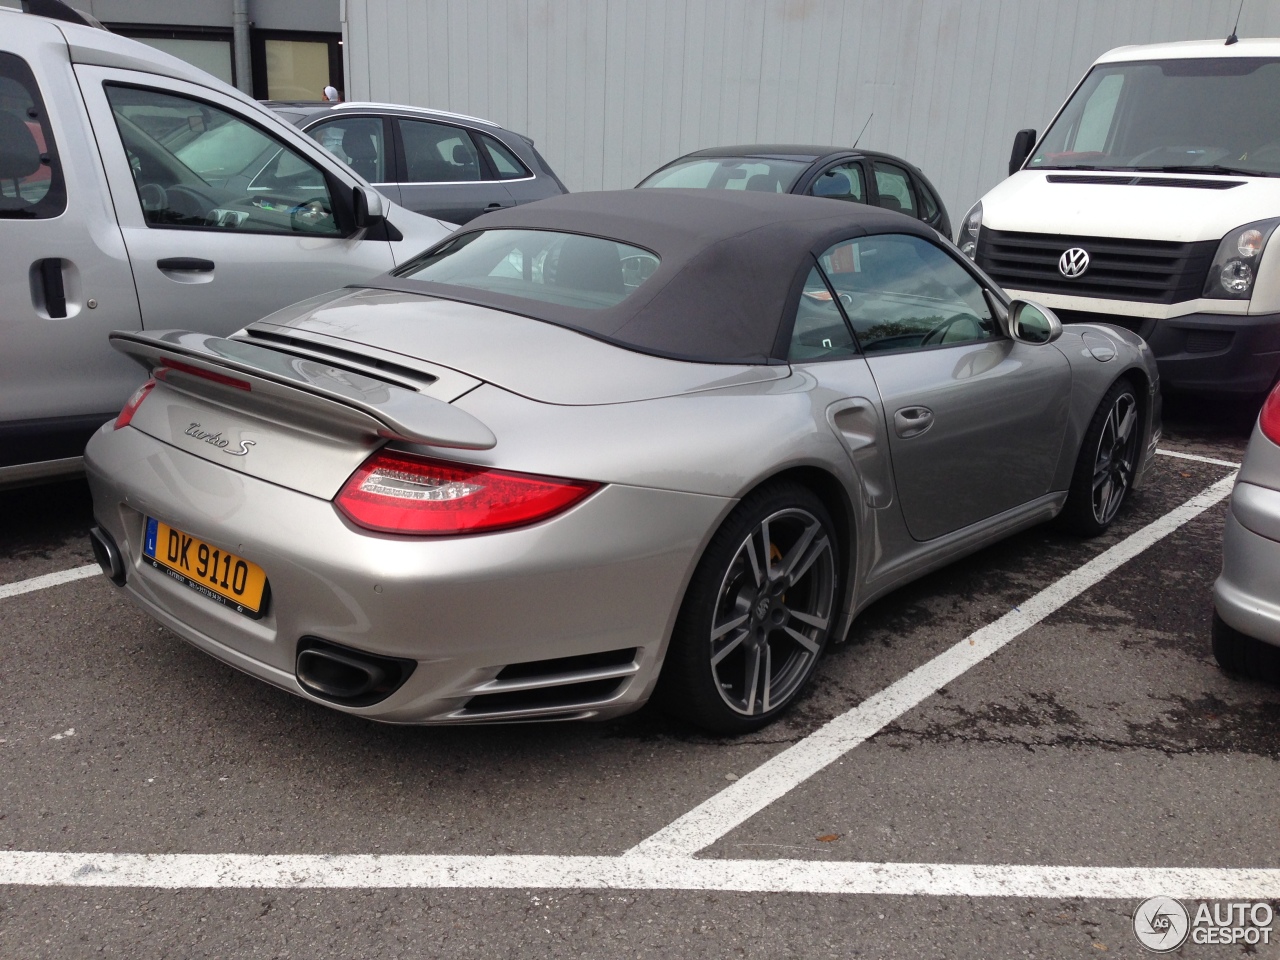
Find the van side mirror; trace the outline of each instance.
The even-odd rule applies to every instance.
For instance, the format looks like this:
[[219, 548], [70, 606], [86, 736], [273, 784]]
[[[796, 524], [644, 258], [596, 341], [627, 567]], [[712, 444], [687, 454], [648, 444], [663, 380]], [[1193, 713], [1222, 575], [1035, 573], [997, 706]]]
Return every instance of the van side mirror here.
[[1017, 341], [1035, 345], [1051, 343], [1062, 335], [1063, 329], [1061, 322], [1049, 308], [1029, 301], [1015, 300], [1010, 305], [1008, 327], [1011, 337]]
[[371, 228], [385, 221], [385, 215], [381, 195], [375, 191], [367, 191], [359, 186], [355, 186], [352, 194], [354, 218], [357, 229]]
[[1010, 176], [1018, 171], [1031, 153], [1037, 139], [1037, 131], [1033, 129], [1024, 129], [1018, 131], [1015, 136], [1009, 162], [1008, 172]]

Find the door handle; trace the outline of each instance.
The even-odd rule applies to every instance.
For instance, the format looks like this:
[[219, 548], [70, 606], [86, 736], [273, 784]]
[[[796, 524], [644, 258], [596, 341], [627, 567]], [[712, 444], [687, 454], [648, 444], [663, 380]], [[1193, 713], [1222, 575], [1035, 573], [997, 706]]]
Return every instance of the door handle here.
[[68, 317], [62, 261], [58, 258], [47, 258], [37, 261], [33, 266], [39, 275], [43, 296], [45, 310], [49, 317], [57, 319]]
[[191, 257], [172, 257], [157, 260], [156, 265], [160, 270], [198, 272], [212, 272], [215, 268], [215, 262], [206, 259]]
[[516, 204], [510, 203], [505, 204], [500, 202], [494, 202], [489, 204], [485, 207], [485, 211], [488, 212], [507, 208]]
[[895, 431], [900, 438], [907, 439], [921, 435], [931, 427], [934, 419], [934, 414], [929, 408], [921, 406], [912, 406], [899, 409], [894, 415], [894, 423]]

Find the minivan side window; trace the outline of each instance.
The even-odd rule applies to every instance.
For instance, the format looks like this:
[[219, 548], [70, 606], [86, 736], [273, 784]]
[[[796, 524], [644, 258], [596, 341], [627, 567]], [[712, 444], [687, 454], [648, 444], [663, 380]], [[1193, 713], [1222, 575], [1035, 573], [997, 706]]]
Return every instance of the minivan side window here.
[[66, 208], [65, 184], [51, 129], [34, 76], [26, 62], [11, 53], [0, 52], [0, 218], [19, 219], [51, 218], [60, 215]]
[[207, 102], [156, 90], [107, 83], [105, 90], [131, 169], [143, 215], [149, 227], [288, 234], [340, 235], [328, 183], [319, 166], [249, 122]]

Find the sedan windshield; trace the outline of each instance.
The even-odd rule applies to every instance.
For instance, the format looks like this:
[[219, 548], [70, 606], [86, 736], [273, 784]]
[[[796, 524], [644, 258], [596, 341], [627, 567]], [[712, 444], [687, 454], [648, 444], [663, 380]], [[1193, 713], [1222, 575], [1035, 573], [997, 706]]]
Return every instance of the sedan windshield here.
[[1280, 88], [1280, 59], [1238, 57], [1107, 64], [1093, 69], [1046, 133], [1027, 168], [1222, 173], [1280, 175], [1280, 99], [1274, 92]]
[[689, 188], [727, 189], [787, 193], [811, 162], [794, 160], [738, 157], [732, 158], [694, 157], [676, 162], [655, 172], [640, 183], [638, 187]]

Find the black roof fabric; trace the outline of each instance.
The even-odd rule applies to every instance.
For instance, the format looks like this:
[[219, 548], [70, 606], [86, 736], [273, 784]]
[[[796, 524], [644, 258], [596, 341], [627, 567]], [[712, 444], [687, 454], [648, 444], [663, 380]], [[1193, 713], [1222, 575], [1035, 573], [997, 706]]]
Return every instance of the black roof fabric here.
[[478, 304], [560, 325], [641, 352], [678, 359], [712, 362], [760, 363], [785, 357], [785, 345], [778, 344], [780, 326], [789, 329], [799, 292], [816, 256], [840, 240], [877, 233], [906, 233], [937, 240], [934, 231], [910, 217], [861, 204], [840, 204], [821, 198], [752, 192], [663, 189], [568, 194], [488, 214], [471, 221], [462, 232], [504, 228], [551, 230], [602, 237], [650, 250], [660, 258], [658, 270], [629, 296], [610, 308], [587, 310], [435, 282], [399, 278], [415, 269], [416, 260], [363, 286], [400, 290]]

